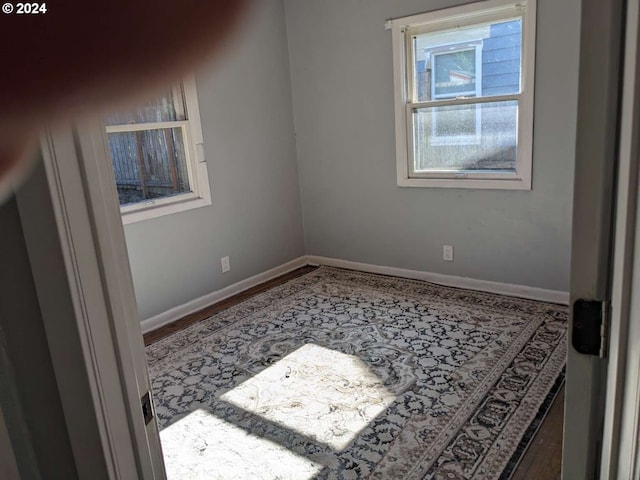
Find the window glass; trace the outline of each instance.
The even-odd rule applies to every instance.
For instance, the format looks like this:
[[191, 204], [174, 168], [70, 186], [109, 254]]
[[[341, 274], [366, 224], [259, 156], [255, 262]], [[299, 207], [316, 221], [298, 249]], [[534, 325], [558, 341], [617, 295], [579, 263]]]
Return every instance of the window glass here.
[[164, 128], [149, 130], [141, 130], [133, 132], [108, 133], [108, 142], [113, 166], [120, 205], [134, 204], [148, 200], [167, 197], [183, 193], [191, 192], [185, 152], [185, 144], [181, 128]]
[[[110, 154], [113, 166], [120, 205], [129, 205], [177, 195], [192, 192], [189, 175], [186, 125], [172, 123], [186, 120], [182, 91], [178, 88], [167, 91], [162, 95], [128, 111], [123, 111], [112, 114], [105, 120]], [[152, 122], [148, 129], [139, 126]]]
[[159, 96], [148, 101], [130, 110], [121, 111], [110, 115], [105, 120], [105, 126], [145, 123], [154, 123], [186, 120], [183, 98], [181, 89], [178, 88], [173, 90], [169, 89], [164, 92]]
[[467, 173], [487, 171], [507, 173], [516, 171], [518, 101], [504, 101], [478, 104], [420, 108], [415, 110], [413, 115], [414, 161], [413, 170], [417, 173], [448, 171]]
[[[520, 58], [522, 27], [521, 19], [509, 20], [413, 35], [414, 79], [414, 94], [419, 102], [455, 100], [519, 93], [521, 71]], [[488, 99], [478, 103], [427, 107], [413, 109], [413, 172], [420, 173], [444, 171], [469, 173], [480, 171], [515, 172], [516, 166], [518, 101], [492, 102]]]
[[434, 81], [433, 86], [434, 98], [449, 98], [459, 96], [475, 96], [476, 92], [476, 55], [475, 48], [471, 49], [461, 50], [449, 53], [440, 53], [432, 55], [432, 64]]
[[414, 100], [419, 102], [459, 97], [460, 96], [477, 97], [520, 93], [521, 89], [521, 61], [522, 21], [520, 17], [510, 20], [425, 33], [413, 35], [413, 66]]

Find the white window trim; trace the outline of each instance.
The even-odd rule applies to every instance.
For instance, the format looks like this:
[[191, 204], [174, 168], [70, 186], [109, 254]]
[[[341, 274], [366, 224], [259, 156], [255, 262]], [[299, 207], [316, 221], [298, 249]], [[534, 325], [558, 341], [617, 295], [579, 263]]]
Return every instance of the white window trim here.
[[[435, 58], [440, 55], [470, 50], [474, 50], [476, 66], [475, 76], [476, 74], [475, 91], [459, 92], [457, 96], [464, 96], [473, 95], [477, 97], [481, 96], [482, 86], [482, 41], [473, 43], [467, 42], [462, 44], [450, 45], [430, 52], [431, 62], [430, 60], [431, 68], [435, 70]], [[435, 110], [432, 113], [432, 135], [430, 138], [430, 144], [435, 146], [450, 145], [454, 144], [459, 145], [479, 145], [481, 142], [482, 125], [481, 108], [476, 108], [475, 115], [475, 134], [471, 135], [437, 135], [437, 114]], [[450, 95], [438, 94], [435, 91], [436, 87], [435, 82], [432, 82], [431, 89], [431, 98], [436, 99], [455, 98]]]
[[[395, 121], [396, 143], [397, 185], [403, 187], [433, 187], [456, 188], [531, 190], [533, 126], [533, 108], [536, 14], [536, 0], [523, 0], [516, 3], [512, 0], [490, 0], [392, 20], [391, 23], [393, 50]], [[412, 108], [431, 106], [437, 101], [409, 103], [409, 93], [413, 91], [411, 65], [408, 61], [410, 43], [405, 33], [408, 28], [417, 29], [422, 33], [447, 29], [468, 24], [474, 24], [507, 18], [511, 15], [522, 16], [521, 93], [516, 95], [506, 95], [491, 97], [492, 101], [518, 99], [518, 120], [516, 173], [438, 172], [418, 175], [411, 172], [412, 154], [411, 150], [413, 129], [411, 115]], [[439, 106], [469, 103], [473, 99], [437, 100]]]
[[188, 114], [188, 119], [184, 121], [161, 122], [131, 125], [126, 127], [114, 126], [106, 127], [105, 133], [111, 133], [121, 131], [145, 130], [165, 128], [183, 128], [185, 143], [185, 152], [189, 181], [192, 192], [161, 198], [148, 200], [134, 204], [120, 206], [121, 215], [123, 224], [129, 224], [210, 205], [212, 204], [208, 170], [204, 150], [204, 145], [195, 77], [189, 76], [182, 80], [184, 100]]

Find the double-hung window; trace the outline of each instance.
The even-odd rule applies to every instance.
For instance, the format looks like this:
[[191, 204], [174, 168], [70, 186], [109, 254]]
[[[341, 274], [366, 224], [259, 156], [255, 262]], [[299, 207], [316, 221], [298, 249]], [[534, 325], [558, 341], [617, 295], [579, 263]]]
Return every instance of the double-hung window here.
[[514, 189], [531, 189], [535, 31], [535, 0], [518, 1], [491, 0], [392, 20], [395, 82], [397, 179], [400, 186]]
[[192, 77], [174, 86], [168, 88], [158, 96], [132, 109], [115, 113], [104, 119], [107, 139], [123, 221], [129, 223], [211, 204], [208, 174], [205, 161], [195, 82]]

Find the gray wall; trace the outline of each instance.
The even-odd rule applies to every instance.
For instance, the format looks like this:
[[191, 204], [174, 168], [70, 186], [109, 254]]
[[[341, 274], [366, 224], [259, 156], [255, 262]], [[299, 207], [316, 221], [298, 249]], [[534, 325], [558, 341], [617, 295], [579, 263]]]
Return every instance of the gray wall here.
[[[569, 280], [573, 160], [574, 152], [580, 4], [579, 0], [538, 0], [538, 26], [533, 179], [533, 191], [503, 191], [396, 187], [396, 175], [391, 34], [383, 29], [384, 20], [463, 3], [455, 0], [285, 0], [292, 80], [295, 125], [307, 253], [349, 260], [567, 291]], [[442, 244], [455, 245], [455, 262], [442, 262]]]
[[10, 198], [0, 205], [0, 275], [0, 404], [7, 415], [6, 420], [21, 478], [30, 479], [45, 478], [44, 471], [54, 478], [78, 478], [53, 369], [41, 314], [15, 198]]
[[[124, 226], [141, 319], [145, 319], [178, 305], [284, 263], [305, 253], [296, 160], [285, 20], [282, 1], [261, 1], [257, 2], [227, 50], [196, 75], [204, 139], [212, 192], [213, 205]], [[221, 274], [220, 257], [230, 256], [232, 271]]]

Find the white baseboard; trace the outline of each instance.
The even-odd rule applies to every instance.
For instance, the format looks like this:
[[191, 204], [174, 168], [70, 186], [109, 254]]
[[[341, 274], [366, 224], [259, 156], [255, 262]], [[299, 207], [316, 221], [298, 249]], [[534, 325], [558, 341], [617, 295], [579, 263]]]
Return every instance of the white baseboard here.
[[401, 277], [432, 282], [437, 284], [499, 294], [567, 305], [569, 304], [569, 293], [565, 292], [521, 285], [496, 282], [469, 278], [394, 267], [383, 266], [311, 255], [306, 258], [309, 265], [324, 265], [367, 272]]
[[503, 283], [394, 267], [383, 266], [319, 256], [310, 255], [299, 257], [279, 266], [195, 299], [184, 304], [172, 308], [153, 317], [146, 319], [141, 322], [142, 333], [147, 333], [253, 287], [267, 281], [306, 265], [323, 265], [426, 281], [442, 285], [468, 289], [567, 305], [569, 304], [569, 293], [521, 285]]
[[205, 295], [181, 305], [179, 305], [157, 315], [141, 321], [141, 328], [143, 333], [147, 333], [182, 318], [187, 315], [194, 313], [204, 308], [279, 276], [304, 266], [308, 265], [307, 256], [302, 256], [286, 263], [228, 286], [224, 288]]

